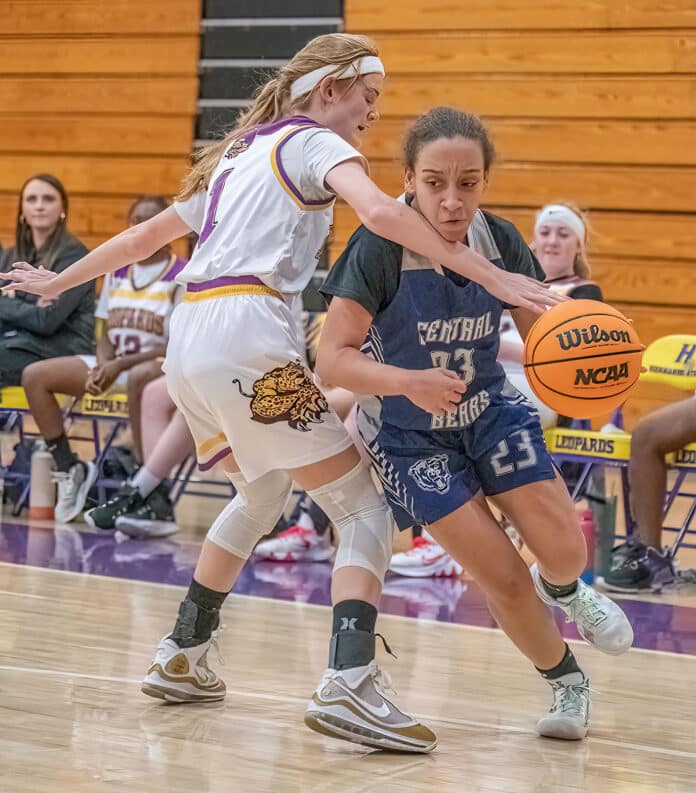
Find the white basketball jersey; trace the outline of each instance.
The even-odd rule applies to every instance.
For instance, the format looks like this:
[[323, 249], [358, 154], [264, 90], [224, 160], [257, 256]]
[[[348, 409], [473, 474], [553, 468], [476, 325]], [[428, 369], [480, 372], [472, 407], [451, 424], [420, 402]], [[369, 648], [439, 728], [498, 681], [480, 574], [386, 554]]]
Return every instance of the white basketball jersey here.
[[335, 197], [326, 186], [325, 177], [332, 168], [345, 160], [357, 159], [367, 167], [360, 153], [337, 134], [306, 117], [298, 116], [259, 127], [235, 141], [224, 154], [214, 172], [206, 195], [199, 194], [184, 202], [176, 202], [174, 206], [184, 221], [199, 234], [199, 242], [191, 259], [177, 279], [180, 283], [209, 282], [221, 277], [255, 275], [270, 287], [286, 294], [300, 293], [308, 283], [315, 269], [331, 227]]
[[182, 289], [174, 280], [187, 262], [172, 255], [168, 259], [147, 266], [131, 265], [121, 268], [106, 276], [96, 313], [97, 317], [105, 321], [109, 340], [114, 347], [117, 356], [146, 352], [165, 343], [168, 335], [169, 319], [176, 302], [177, 293]]

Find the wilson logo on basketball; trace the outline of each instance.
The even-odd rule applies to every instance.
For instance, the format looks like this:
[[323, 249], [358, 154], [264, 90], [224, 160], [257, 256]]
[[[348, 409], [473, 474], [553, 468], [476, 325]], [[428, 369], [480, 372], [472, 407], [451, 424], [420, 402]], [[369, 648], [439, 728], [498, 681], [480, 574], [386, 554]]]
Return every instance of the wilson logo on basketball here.
[[608, 331], [601, 329], [597, 324], [593, 324], [588, 327], [580, 328], [575, 328], [556, 334], [556, 338], [562, 350], [568, 350], [579, 347], [583, 344], [591, 344], [613, 342], [623, 342], [630, 343], [631, 339], [628, 331], [615, 329]]
[[576, 369], [576, 375], [574, 385], [590, 385], [603, 384], [611, 382], [617, 382], [621, 380], [627, 380], [629, 377], [628, 363], [622, 363], [619, 365], [613, 365], [605, 367], [582, 369]]

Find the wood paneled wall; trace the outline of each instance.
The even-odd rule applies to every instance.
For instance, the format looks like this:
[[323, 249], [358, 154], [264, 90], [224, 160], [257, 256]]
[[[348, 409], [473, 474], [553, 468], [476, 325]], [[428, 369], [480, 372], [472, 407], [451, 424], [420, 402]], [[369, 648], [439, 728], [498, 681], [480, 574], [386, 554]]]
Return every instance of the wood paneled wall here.
[[[383, 119], [367, 139], [365, 149], [377, 182], [392, 195], [401, 191], [400, 142], [410, 119], [433, 106], [447, 104], [479, 113], [489, 125], [499, 154], [486, 199], [488, 207], [514, 222], [529, 240], [537, 207], [554, 200], [571, 200], [588, 211], [592, 225], [590, 252], [594, 272], [607, 298], [633, 319], [645, 343], [671, 332], [696, 332], [696, 39], [696, 3], [692, 0], [587, 0], [581, 4], [558, 0], [384, 0], [345, 0], [346, 30], [370, 34], [377, 43], [389, 76], [380, 106]], [[671, 390], [641, 386], [627, 407], [628, 424], [661, 401], [685, 396]], [[358, 221], [347, 206], [337, 207], [333, 255], [340, 250]]]
[[18, 190], [27, 177], [43, 170], [54, 174], [64, 182], [71, 201], [69, 220], [70, 229], [91, 247], [125, 227], [125, 214], [132, 199], [143, 192], [173, 196], [187, 167], [196, 110], [200, 15], [200, 0], [10, 0], [3, 1], [0, 28], [0, 240], [5, 247], [13, 243]]

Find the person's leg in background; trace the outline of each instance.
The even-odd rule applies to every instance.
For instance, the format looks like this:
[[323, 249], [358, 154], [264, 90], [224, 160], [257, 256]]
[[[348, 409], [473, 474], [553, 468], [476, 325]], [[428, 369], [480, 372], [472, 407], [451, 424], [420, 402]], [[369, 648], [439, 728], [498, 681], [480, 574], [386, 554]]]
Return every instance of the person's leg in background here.
[[674, 581], [674, 571], [670, 559], [660, 550], [667, 475], [665, 456], [696, 440], [696, 399], [691, 398], [661, 408], [642, 419], [633, 430], [629, 468], [631, 511], [636, 524], [634, 534], [628, 542], [614, 549], [609, 569], [605, 576], [605, 583], [612, 589], [629, 592], [660, 587]]
[[177, 529], [167, 481], [171, 471], [194, 454], [194, 442], [185, 420], [169, 396], [165, 377], [159, 377], [143, 387], [141, 401], [141, 434], [143, 447], [144, 463], [112, 500], [88, 513], [88, 518], [98, 527], [104, 529], [116, 528], [132, 537], [161, 537], [173, 534]]
[[158, 379], [163, 379], [162, 366], [162, 361], [156, 359], [138, 364], [127, 371], [127, 381], [128, 408], [134, 454], [139, 465], [145, 460], [142, 438], [143, 429], [142, 412], [142, 398], [145, 387], [152, 381]]
[[69, 356], [38, 361], [27, 366], [22, 373], [22, 383], [32, 415], [54, 459], [58, 487], [55, 516], [57, 522], [64, 523], [71, 521], [82, 512], [90, 489], [97, 477], [96, 466], [90, 461], [81, 461], [73, 451], [65, 434], [63, 415], [55, 395], [60, 394], [78, 397], [83, 395], [90, 367], [80, 356]]

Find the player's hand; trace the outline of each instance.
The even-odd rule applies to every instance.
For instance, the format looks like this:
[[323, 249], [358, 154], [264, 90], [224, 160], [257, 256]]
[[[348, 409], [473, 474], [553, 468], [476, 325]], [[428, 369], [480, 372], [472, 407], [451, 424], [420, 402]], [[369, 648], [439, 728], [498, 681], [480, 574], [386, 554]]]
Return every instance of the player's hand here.
[[521, 274], [508, 272], [498, 268], [492, 275], [490, 282], [484, 284], [487, 291], [499, 300], [512, 306], [527, 309], [537, 314], [561, 302], [565, 302], [568, 298], [553, 291], [545, 284]]
[[437, 415], [441, 415], [455, 411], [461, 400], [461, 395], [467, 391], [466, 386], [455, 372], [442, 368], [435, 368], [425, 370], [409, 371], [408, 388], [404, 395], [417, 406], [429, 413]]
[[60, 290], [55, 288], [53, 283], [57, 276], [54, 272], [47, 270], [42, 266], [36, 267], [26, 262], [17, 262], [12, 265], [12, 269], [0, 276], [1, 280], [7, 280], [13, 282], [2, 287], [2, 293], [20, 290], [46, 298], [57, 298], [60, 294]]

